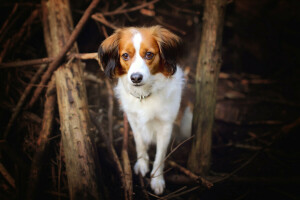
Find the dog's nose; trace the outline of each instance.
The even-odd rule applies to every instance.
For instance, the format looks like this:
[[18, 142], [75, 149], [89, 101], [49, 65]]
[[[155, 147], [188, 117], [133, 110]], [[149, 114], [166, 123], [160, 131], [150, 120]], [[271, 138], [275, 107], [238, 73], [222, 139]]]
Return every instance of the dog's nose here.
[[143, 75], [139, 73], [133, 73], [130, 78], [132, 79], [130, 80], [134, 83], [140, 83], [142, 81], [143, 77]]

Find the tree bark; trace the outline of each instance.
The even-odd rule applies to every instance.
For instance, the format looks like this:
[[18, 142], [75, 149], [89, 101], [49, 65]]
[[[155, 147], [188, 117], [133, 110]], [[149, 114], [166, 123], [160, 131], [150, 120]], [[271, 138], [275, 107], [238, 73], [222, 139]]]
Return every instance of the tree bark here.
[[[99, 199], [99, 188], [97, 184], [97, 173], [96, 169], [97, 163], [96, 151], [90, 137], [89, 133], [91, 126], [88, 110], [86, 91], [83, 77], [82, 62], [71, 60], [68, 63], [60, 67], [55, 73], [57, 96], [60, 120], [62, 145], [64, 150], [66, 170], [67, 174], [70, 199]], [[48, 54], [51, 58], [58, 55], [66, 44], [72, 32], [73, 24], [69, 2], [68, 0], [42, 0], [43, 13], [44, 33]], [[70, 53], [78, 53], [78, 49], [76, 44], [70, 49]]]
[[222, 36], [226, 1], [222, 0], [206, 0], [204, 7], [203, 26], [200, 46], [200, 50], [197, 63], [196, 78], [196, 96], [195, 105], [193, 113], [192, 131], [195, 135], [188, 161], [188, 168], [195, 173], [202, 175], [204, 175], [208, 172], [210, 165], [212, 135], [212, 131], [216, 101], [216, 91], [221, 62], [221, 56]]

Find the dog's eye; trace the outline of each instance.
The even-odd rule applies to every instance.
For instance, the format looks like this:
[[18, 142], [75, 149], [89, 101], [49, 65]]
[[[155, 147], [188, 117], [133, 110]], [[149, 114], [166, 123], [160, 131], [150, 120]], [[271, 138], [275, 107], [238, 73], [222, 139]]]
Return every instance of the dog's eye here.
[[122, 53], [122, 57], [125, 61], [129, 60], [129, 56], [128, 53], [124, 53], [123, 55]]
[[152, 52], [148, 52], [145, 54], [145, 58], [148, 60], [151, 60], [153, 58], [154, 54]]

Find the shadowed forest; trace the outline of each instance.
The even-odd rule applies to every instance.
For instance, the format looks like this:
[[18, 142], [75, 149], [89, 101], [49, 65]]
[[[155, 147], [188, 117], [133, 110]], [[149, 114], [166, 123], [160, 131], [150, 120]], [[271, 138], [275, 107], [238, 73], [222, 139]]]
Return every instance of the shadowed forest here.
[[[218, 76], [217, 90], [212, 137], [210, 168], [206, 174], [197, 174], [190, 169], [187, 162], [195, 136], [183, 141], [171, 140], [164, 170], [166, 189], [161, 196], [155, 195], [150, 187], [150, 176], [142, 177], [131, 172], [137, 157], [131, 128], [119, 107], [119, 103], [112, 93], [117, 80], [106, 78], [99, 64], [97, 53], [100, 43], [120, 27], [161, 25], [179, 36], [182, 40], [179, 65], [183, 68], [186, 81], [182, 98], [190, 104], [194, 104], [196, 72], [204, 20], [203, 16], [205, 0], [176, 0], [172, 1], [158, 0], [127, 1], [123, 0], [102, 1], [82, 0], [75, 1], [61, 0], [2, 0], [0, 6], [0, 200], [19, 199], [194, 199], [249, 200], [256, 199], [293, 200], [300, 199], [300, 153], [298, 136], [300, 129], [300, 69], [299, 44], [300, 2], [296, 0], [224, 0], [222, 6], [225, 10], [222, 36], [221, 67]], [[79, 126], [68, 134], [61, 134], [74, 125]], [[151, 161], [155, 155], [154, 146], [150, 151]], [[65, 101], [74, 102], [74, 107], [68, 107]], [[175, 123], [174, 133], [180, 128]], [[71, 80], [63, 78], [72, 76]]]

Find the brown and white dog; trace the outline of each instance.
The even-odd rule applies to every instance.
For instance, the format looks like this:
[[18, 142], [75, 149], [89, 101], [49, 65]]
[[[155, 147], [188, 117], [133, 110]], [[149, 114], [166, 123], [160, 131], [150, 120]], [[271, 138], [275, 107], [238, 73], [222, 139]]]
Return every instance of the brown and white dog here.
[[115, 31], [115, 33], [103, 41], [99, 49], [99, 56], [106, 75], [110, 77], [118, 78], [118, 83], [115, 89], [116, 96], [120, 100], [122, 108], [126, 114], [133, 131], [134, 139], [136, 144], [137, 158], [134, 168], [136, 174], [141, 173], [144, 177], [149, 170], [149, 157], [147, 153], [148, 148], [151, 143], [156, 144], [156, 154], [155, 159], [151, 173], [151, 187], [156, 194], [162, 194], [165, 187], [165, 183], [163, 175], [164, 162], [167, 150], [171, 137], [173, 125], [179, 110], [181, 99], [181, 95], [184, 81], [182, 69], [177, 64], [178, 51], [180, 41], [179, 37], [159, 25], [151, 27], [136, 27], [122, 28]]

